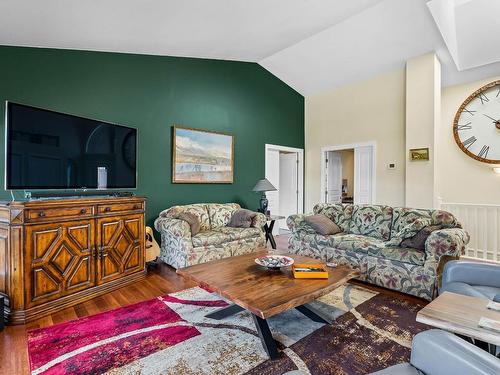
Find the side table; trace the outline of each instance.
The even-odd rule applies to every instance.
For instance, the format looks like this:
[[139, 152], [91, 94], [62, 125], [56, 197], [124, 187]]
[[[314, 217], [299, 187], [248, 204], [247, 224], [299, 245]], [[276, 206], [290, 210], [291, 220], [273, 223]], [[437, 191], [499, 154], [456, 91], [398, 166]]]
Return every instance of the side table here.
[[268, 215], [270, 216], [266, 216], [267, 220], [266, 225], [265, 223], [264, 228], [266, 239], [266, 245], [268, 241], [270, 242], [273, 249], [276, 249], [276, 243], [274, 237], [272, 233], [274, 226], [276, 220], [280, 220], [285, 218], [286, 217], [282, 216]]

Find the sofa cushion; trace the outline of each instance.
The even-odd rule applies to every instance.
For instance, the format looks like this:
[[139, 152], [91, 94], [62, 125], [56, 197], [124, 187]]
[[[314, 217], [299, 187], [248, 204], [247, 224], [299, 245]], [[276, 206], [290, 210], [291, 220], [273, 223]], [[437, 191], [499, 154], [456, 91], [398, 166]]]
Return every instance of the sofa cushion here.
[[319, 255], [323, 255], [328, 250], [337, 249], [358, 258], [368, 255], [379, 258], [383, 258], [422, 266], [425, 261], [425, 253], [416, 249], [393, 247], [386, 247], [384, 241], [376, 239], [372, 237], [362, 235], [346, 234], [341, 234], [324, 236], [319, 234], [307, 234], [302, 239], [304, 248], [309, 247], [317, 250]]
[[175, 216], [175, 218], [181, 220], [185, 221], [189, 224], [192, 237], [200, 232], [200, 223], [197, 216], [190, 212], [185, 211], [187, 212], [181, 212]]
[[210, 245], [216, 246], [226, 242], [230, 242], [231, 238], [229, 234], [225, 233], [216, 230], [201, 232], [194, 236], [192, 238], [193, 247], [201, 247], [212, 246]]
[[325, 203], [321, 203], [314, 206], [313, 211], [316, 214], [322, 214], [326, 216], [342, 229], [343, 232], [348, 232], [349, 230], [351, 220], [354, 206], [351, 204], [337, 204]]
[[333, 222], [330, 218], [323, 214], [312, 215], [308, 216], [304, 219], [308, 225], [309, 225], [318, 233], [322, 235], [333, 235], [341, 232], [342, 231], [338, 225]]
[[454, 215], [446, 211], [440, 210], [433, 210], [431, 213], [432, 225], [438, 225], [444, 228], [459, 228], [463, 227], [461, 225]]
[[375, 205], [359, 205], [354, 207], [349, 232], [353, 234], [364, 235], [376, 238], [377, 239], [386, 240], [390, 239], [393, 210], [391, 206]]
[[417, 249], [423, 251], [425, 250], [425, 243], [427, 239], [431, 234], [433, 232], [442, 228], [440, 225], [428, 225], [422, 229], [416, 234], [413, 237], [407, 238], [402, 241], [400, 246], [406, 248], [412, 248]]
[[227, 225], [228, 227], [239, 228], [250, 228], [255, 217], [257, 213], [253, 211], [245, 209], [238, 209], [233, 212], [231, 218]]
[[174, 206], [163, 212], [162, 213], [163, 216], [164, 212], [166, 216], [175, 218], [179, 213], [184, 212], [188, 212], [194, 214], [198, 218], [200, 225], [200, 231], [206, 231], [210, 230], [210, 221], [206, 204], [189, 204], [191, 205]]
[[425, 253], [420, 250], [411, 248], [391, 247], [383, 247], [377, 253], [373, 252], [370, 255], [381, 258], [407, 263], [418, 265], [423, 265], [426, 258]]
[[417, 218], [413, 221], [402, 227], [398, 232], [391, 235], [391, 239], [386, 242], [386, 246], [399, 247], [402, 242], [403, 241], [414, 236], [427, 226], [431, 225], [431, 218]]
[[329, 239], [330, 247], [336, 248], [338, 249], [366, 253], [378, 253], [379, 250], [384, 247], [384, 241], [369, 236], [354, 234], [338, 234], [340, 235], [328, 236], [324, 236]]
[[210, 224], [210, 229], [213, 229], [227, 226], [234, 212], [235, 211], [240, 208], [240, 205], [235, 203], [228, 203], [226, 204], [208, 204], [207, 207], [209, 216]]
[[262, 229], [253, 227], [249, 228], [243, 228], [225, 227], [214, 229], [214, 231], [224, 234], [227, 237], [229, 241], [234, 241], [249, 238], [256, 237], [262, 234]]
[[431, 210], [423, 209], [405, 208], [401, 207], [397, 207], [393, 209], [393, 215], [391, 231], [391, 238], [394, 236], [404, 228], [413, 222], [418, 219], [427, 219], [431, 220], [431, 224], [436, 224], [432, 221], [431, 214]]

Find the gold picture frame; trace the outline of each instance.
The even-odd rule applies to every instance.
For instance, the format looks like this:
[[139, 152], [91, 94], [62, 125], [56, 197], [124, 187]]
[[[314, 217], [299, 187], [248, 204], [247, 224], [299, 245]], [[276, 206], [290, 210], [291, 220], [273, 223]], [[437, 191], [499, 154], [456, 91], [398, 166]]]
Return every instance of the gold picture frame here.
[[412, 161], [428, 161], [429, 159], [429, 148], [418, 148], [414, 149], [410, 149], [409, 151], [410, 159]]
[[174, 125], [172, 128], [172, 183], [205, 184], [230, 184], [234, 182], [234, 135], [220, 132]]

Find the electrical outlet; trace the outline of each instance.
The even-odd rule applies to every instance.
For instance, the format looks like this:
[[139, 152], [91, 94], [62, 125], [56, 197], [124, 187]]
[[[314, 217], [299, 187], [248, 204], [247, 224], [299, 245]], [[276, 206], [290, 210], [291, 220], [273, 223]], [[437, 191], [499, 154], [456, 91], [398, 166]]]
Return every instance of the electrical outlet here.
[[387, 165], [387, 169], [392, 170], [396, 169], [396, 164], [394, 163], [390, 163]]

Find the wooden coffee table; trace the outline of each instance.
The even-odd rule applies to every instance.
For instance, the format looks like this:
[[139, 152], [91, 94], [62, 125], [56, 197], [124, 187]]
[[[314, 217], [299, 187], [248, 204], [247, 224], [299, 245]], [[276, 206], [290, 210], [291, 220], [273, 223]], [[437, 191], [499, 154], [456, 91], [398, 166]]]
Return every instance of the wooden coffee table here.
[[489, 300], [481, 298], [467, 296], [448, 292], [444, 292], [434, 300], [418, 312], [416, 320], [419, 322], [458, 334], [480, 340], [495, 346], [500, 345], [500, 334], [494, 331], [479, 327], [478, 323], [481, 317], [485, 317], [496, 320], [500, 320], [500, 312], [491, 310], [486, 308]]
[[[271, 359], [277, 358], [278, 354], [276, 343], [273, 339], [266, 319], [289, 309], [295, 308], [306, 316], [315, 321], [327, 324], [331, 323], [326, 317], [306, 304], [328, 293], [342, 285], [352, 278], [359, 276], [359, 272], [346, 267], [330, 268], [328, 279], [294, 279], [289, 267], [278, 271], [271, 271], [254, 263], [255, 258], [269, 254], [267, 250], [263, 249], [254, 253], [222, 259], [177, 270], [178, 274], [208, 287], [221, 296], [234, 303], [205, 317], [220, 320], [246, 309], [251, 313], [264, 348]], [[294, 259], [296, 263], [319, 263], [317, 259], [291, 254], [286, 254]]]

